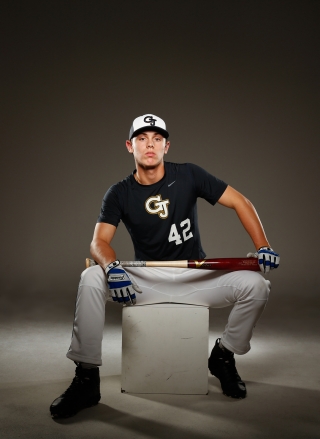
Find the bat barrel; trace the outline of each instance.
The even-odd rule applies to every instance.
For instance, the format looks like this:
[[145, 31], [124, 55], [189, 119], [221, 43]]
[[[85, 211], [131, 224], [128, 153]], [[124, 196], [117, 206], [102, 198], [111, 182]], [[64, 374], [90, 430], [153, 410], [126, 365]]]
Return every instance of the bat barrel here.
[[221, 270], [236, 271], [243, 270], [256, 271], [260, 271], [258, 260], [257, 258], [214, 258], [216, 259], [192, 260], [188, 260], [188, 268], [192, 268], [214, 270]]

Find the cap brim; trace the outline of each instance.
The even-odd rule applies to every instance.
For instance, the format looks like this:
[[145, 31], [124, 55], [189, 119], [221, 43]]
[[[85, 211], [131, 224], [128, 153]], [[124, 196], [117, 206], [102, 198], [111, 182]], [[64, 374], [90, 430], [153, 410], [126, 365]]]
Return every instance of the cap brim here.
[[133, 132], [129, 134], [130, 140], [138, 135], [143, 132], [152, 131], [157, 132], [167, 139], [169, 136], [169, 132], [159, 127], [147, 125], [149, 126], [147, 126], [140, 128]]

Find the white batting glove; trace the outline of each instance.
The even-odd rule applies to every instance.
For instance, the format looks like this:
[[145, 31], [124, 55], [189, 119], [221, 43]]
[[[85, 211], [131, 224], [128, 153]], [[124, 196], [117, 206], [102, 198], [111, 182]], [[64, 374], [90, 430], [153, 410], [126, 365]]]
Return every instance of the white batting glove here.
[[268, 247], [262, 247], [257, 251], [259, 265], [262, 272], [267, 273], [271, 270], [274, 269], [278, 268], [280, 261], [280, 255], [273, 250], [272, 248]]
[[135, 292], [143, 293], [137, 285], [133, 284], [129, 276], [120, 264], [120, 261], [116, 260], [107, 266], [105, 270], [107, 277], [108, 286], [113, 300], [125, 305], [134, 305], [136, 302], [136, 297]]

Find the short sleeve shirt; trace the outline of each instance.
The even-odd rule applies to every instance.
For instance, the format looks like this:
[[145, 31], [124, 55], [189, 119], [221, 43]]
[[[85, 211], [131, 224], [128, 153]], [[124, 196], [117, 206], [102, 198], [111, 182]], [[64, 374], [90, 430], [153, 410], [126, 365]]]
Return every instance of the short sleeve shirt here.
[[200, 167], [190, 163], [180, 164], [165, 162], [165, 176], [159, 181], [151, 185], [142, 185], [137, 182], [132, 174], [116, 184], [110, 187], [104, 196], [98, 222], [104, 222], [117, 226], [122, 220], [130, 235], [135, 249], [135, 260], [170, 260], [201, 259], [206, 256], [201, 244], [198, 222], [197, 209], [197, 198], [202, 198], [214, 205], [225, 191], [227, 184], [223, 181], [215, 177]]

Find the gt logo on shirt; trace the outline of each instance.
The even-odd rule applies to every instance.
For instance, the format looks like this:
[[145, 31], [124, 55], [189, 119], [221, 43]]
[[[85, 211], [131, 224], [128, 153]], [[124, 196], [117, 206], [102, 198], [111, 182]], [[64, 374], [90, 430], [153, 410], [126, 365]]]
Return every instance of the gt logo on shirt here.
[[145, 208], [148, 213], [153, 214], [158, 214], [159, 218], [164, 219], [168, 218], [168, 206], [170, 203], [169, 199], [163, 200], [162, 199], [161, 194], [154, 196], [148, 198], [145, 203]]

